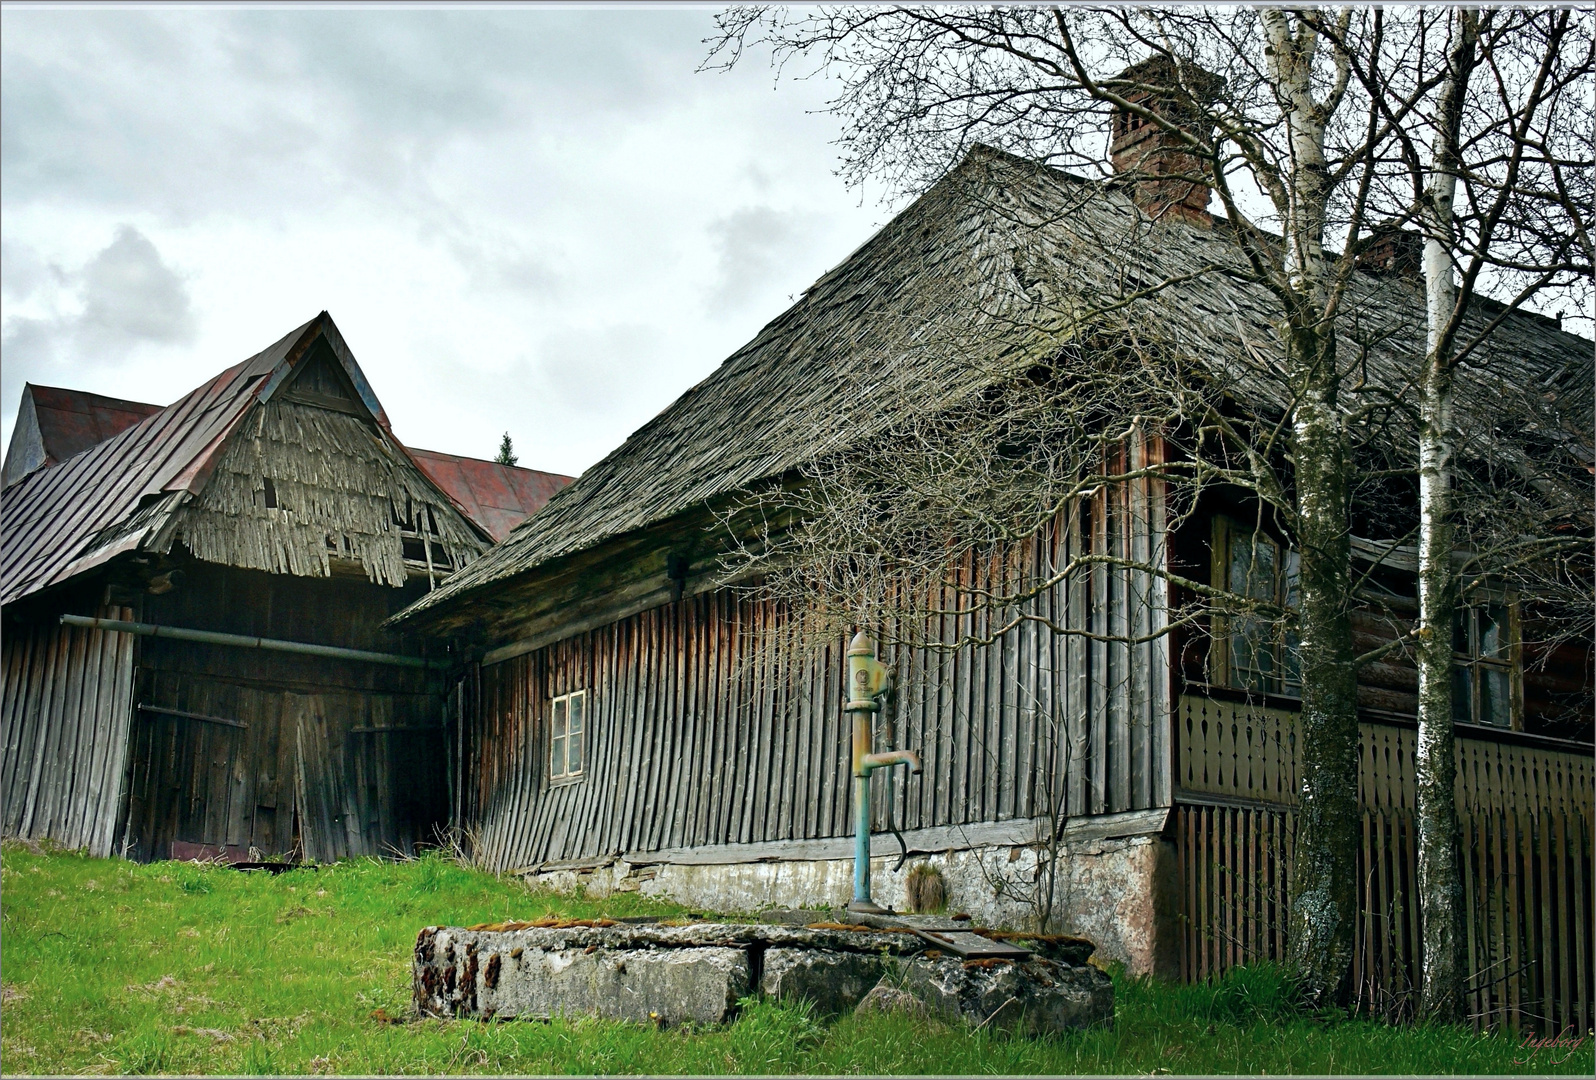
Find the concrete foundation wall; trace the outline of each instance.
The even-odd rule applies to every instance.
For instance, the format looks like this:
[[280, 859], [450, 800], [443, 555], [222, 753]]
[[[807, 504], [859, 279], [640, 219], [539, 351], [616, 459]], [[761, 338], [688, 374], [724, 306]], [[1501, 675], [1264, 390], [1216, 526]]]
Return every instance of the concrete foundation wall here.
[[[1072, 844], [1061, 856], [1054, 886], [1050, 932], [1080, 935], [1096, 942], [1098, 962], [1122, 962], [1130, 973], [1178, 977], [1173, 845], [1155, 834]], [[605, 866], [527, 874], [529, 880], [546, 887], [600, 897], [619, 891], [637, 891], [708, 912], [750, 913], [773, 908], [813, 909], [845, 906], [852, 896], [853, 863], [849, 859], [775, 860], [762, 862], [633, 864], [619, 858]], [[947, 912], [966, 912], [979, 924], [1000, 929], [1034, 929], [1046, 876], [1047, 854], [1033, 846], [986, 845], [967, 849], [912, 856], [895, 874], [896, 857], [875, 857], [871, 865], [871, 891], [876, 902], [906, 911], [905, 885], [910, 868], [923, 861], [941, 870], [948, 895]]]

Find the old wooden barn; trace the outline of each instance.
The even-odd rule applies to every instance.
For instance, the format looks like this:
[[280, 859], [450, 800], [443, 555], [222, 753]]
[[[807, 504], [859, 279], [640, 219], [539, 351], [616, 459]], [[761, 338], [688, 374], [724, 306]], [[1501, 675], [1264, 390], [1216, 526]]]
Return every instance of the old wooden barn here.
[[394, 438], [386, 415], [332, 319], [324, 313], [165, 408], [29, 386], [8, 458], [4, 494], [2, 771], [3, 833], [142, 858], [220, 856], [236, 861], [295, 854], [314, 859], [411, 851], [447, 817], [447, 778], [440, 766], [445, 652], [384, 628], [383, 621], [470, 561], [567, 478], [429, 452], [413, 455]]
[[[826, 649], [785, 647], [785, 613], [722, 583], [727, 513], [752, 485], [794, 475], [806, 459], [881, 431], [888, 407], [936, 409], [961, 391], [959, 372], [926, 363], [948, 304], [1039, 281], [1025, 260], [1040, 257], [1104, 296], [1174, 277], [1184, 282], [1160, 298], [1159, 319], [1190, 353], [1222, 365], [1276, 339], [1269, 300], [1256, 288], [1203, 269], [1236, 257], [1230, 241], [1197, 209], [1149, 221], [1141, 188], [1092, 183], [982, 148], [807, 291], [794, 306], [482, 558], [399, 616], [395, 625], [453, 641], [473, 666], [455, 689], [450, 816], [488, 866], [590, 887], [654, 890], [712, 908], [839, 903], [849, 898], [851, 802], [842, 636]], [[1027, 915], [992, 888], [1009, 866], [1034, 866], [1036, 839], [1057, 797], [1069, 807], [1067, 880], [1056, 901], [1061, 921], [1134, 970], [1198, 978], [1238, 963], [1282, 955], [1284, 885], [1295, 802], [1295, 689], [1283, 656], [1243, 663], [1212, 628], [1157, 637], [1175, 601], [1159, 577], [1104, 567], [1040, 595], [1033, 610], [1098, 638], [1043, 636], [1026, 622], [988, 644], [952, 653], [899, 649], [893, 739], [923, 758], [924, 775], [877, 783], [875, 804], [949, 880], [953, 906], [1002, 923]], [[1458, 728], [1473, 970], [1503, 974], [1475, 984], [1474, 1012], [1529, 1023], [1591, 1023], [1591, 653], [1577, 643], [1551, 655], [1479, 642], [1520, 633], [1512, 599], [1469, 611], [1487, 630], [1466, 639], [1458, 663], [1471, 682]], [[1366, 667], [1359, 693], [1363, 724], [1364, 885], [1357, 974], [1366, 1000], [1396, 1001], [1406, 991], [1417, 946], [1412, 888], [1415, 673], [1399, 659]], [[1095, 493], [1017, 557], [1056, 567], [1078, 552], [1116, 552], [1224, 583], [1232, 545], [1275, 546], [1283, 585], [1288, 553], [1246, 527], [1243, 503], [1212, 499], [1170, 534], [1160, 482], [1148, 480]], [[1589, 459], [1592, 344], [1535, 315], [1509, 316], [1490, 348], [1522, 386], [1542, 386]], [[1422, 293], [1397, 273], [1357, 272], [1352, 287], [1372, 378], [1391, 378], [1423, 331]], [[1413, 583], [1398, 541], [1361, 545], [1398, 596]], [[876, 834], [876, 896], [902, 903], [893, 838]], [[1128, 449], [1135, 463], [1163, 452], [1152, 436]], [[1364, 641], [1391, 631], [1364, 618]], [[1129, 250], [1130, 267], [1105, 256]]]

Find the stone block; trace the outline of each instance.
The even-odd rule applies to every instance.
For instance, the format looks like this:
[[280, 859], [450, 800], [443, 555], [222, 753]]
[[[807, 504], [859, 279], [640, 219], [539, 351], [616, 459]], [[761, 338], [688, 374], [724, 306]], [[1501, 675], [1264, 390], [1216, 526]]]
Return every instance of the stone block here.
[[863, 1014], [871, 1012], [901, 1012], [916, 1016], [928, 1016], [929, 1010], [925, 1003], [908, 992], [889, 985], [883, 981], [870, 990], [856, 1008], [856, 1012]]
[[763, 995], [777, 999], [808, 999], [820, 1015], [834, 1015], [852, 1010], [880, 980], [885, 969], [883, 957], [865, 954], [801, 948], [769, 948], [764, 953], [760, 989]]
[[425, 945], [431, 957], [423, 964], [419, 941], [415, 989], [417, 1009], [424, 1015], [496, 1017], [538, 1019], [584, 1015], [665, 1025], [722, 1023], [732, 1018], [738, 1000], [751, 992], [750, 967], [746, 950], [721, 946], [615, 949], [599, 947], [543, 948], [506, 942], [499, 950], [475, 940], [457, 940], [449, 930], [438, 930]]
[[1029, 1036], [1113, 1024], [1113, 981], [1097, 968], [1057, 963], [1038, 956], [1022, 963], [1003, 960], [964, 961], [948, 957], [930, 959], [923, 956], [896, 960], [886, 982], [924, 1002], [931, 1014], [949, 1021], [961, 1020], [977, 1026]]
[[728, 924], [647, 925], [545, 920], [544, 924], [507, 922], [469, 928], [427, 927], [417, 937], [413, 965], [413, 997], [419, 1015], [540, 1019], [582, 1015], [649, 1023], [710, 1025], [731, 1020], [739, 1000], [756, 990], [770, 997], [810, 999], [821, 1014], [844, 1013], [872, 995], [880, 1007], [904, 1008], [906, 993], [929, 1015], [1024, 1034], [1054, 1032], [1113, 1022], [1113, 986], [1099, 970], [1037, 955], [1022, 961], [987, 959], [966, 961], [933, 951], [915, 933], [867, 927]]

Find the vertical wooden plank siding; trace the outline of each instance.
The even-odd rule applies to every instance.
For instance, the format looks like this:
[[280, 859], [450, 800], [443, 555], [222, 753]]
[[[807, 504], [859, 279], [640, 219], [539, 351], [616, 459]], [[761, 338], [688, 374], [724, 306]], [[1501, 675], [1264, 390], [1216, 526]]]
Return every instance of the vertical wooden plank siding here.
[[[1546, 1032], [1589, 1030], [1592, 1023], [1592, 844], [1596, 767], [1589, 752], [1510, 742], [1468, 737], [1457, 739], [1457, 796], [1460, 821], [1470, 1016], [1481, 1026], [1503, 1025]], [[1182, 928], [1182, 971], [1187, 979], [1207, 978], [1235, 964], [1285, 958], [1285, 867], [1291, 859], [1298, 760], [1294, 713], [1185, 695], [1180, 699], [1175, 722], [1178, 749], [1174, 815]], [[1415, 732], [1411, 727], [1366, 723], [1361, 726], [1359, 792], [1363, 839], [1359, 859], [1359, 918], [1353, 959], [1358, 1003], [1365, 1010], [1398, 1018], [1412, 1013], [1421, 943], [1416, 905]], [[1223, 845], [1238, 828], [1262, 837], [1255, 859]], [[1237, 917], [1244, 910], [1263, 920], [1263, 933], [1236, 936]]]
[[[0, 705], [0, 735], [4, 740], [4, 757], [0, 772], [0, 821], [5, 835], [50, 840], [100, 856], [112, 855], [129, 749], [134, 640], [127, 635], [48, 624], [8, 627], [0, 654], [4, 692]], [[108, 606], [97, 613], [103, 618], [130, 619], [132, 609]]]
[[[842, 713], [843, 648], [801, 649], [799, 630], [782, 610], [719, 590], [662, 606], [481, 669], [479, 705], [459, 717], [458, 824], [477, 838], [478, 855], [499, 871], [602, 857], [628, 851], [841, 836], [851, 832], [848, 722]], [[1056, 784], [1071, 813], [1100, 813], [1169, 804], [1167, 651], [1161, 641], [1094, 643], [1023, 620], [989, 645], [895, 650], [897, 702], [877, 730], [924, 757], [926, 776], [880, 775], [875, 791], [879, 822], [914, 828], [1039, 816], [1053, 809]], [[956, 566], [961, 582], [985, 586], [1063, 567], [1092, 536], [1118, 554], [1144, 562], [1163, 559], [1161, 487], [1146, 481], [1067, 512], [1031, 546]], [[1095, 636], [1150, 637], [1166, 616], [1160, 589], [1146, 572], [1102, 566], [1054, 586], [1016, 612], [936, 615], [939, 638], [982, 633], [999, 619], [1028, 613]], [[552, 784], [525, 763], [548, 754], [545, 726], [552, 696], [581, 688], [589, 691], [589, 761], [580, 781]]]

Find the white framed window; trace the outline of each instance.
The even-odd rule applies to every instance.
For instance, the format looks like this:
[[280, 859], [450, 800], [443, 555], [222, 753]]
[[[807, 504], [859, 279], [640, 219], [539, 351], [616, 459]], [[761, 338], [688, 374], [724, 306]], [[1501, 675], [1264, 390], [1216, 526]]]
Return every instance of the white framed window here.
[[1487, 599], [1459, 606], [1454, 626], [1453, 715], [1456, 722], [1515, 728], [1519, 726], [1520, 683], [1518, 661], [1518, 635], [1516, 605], [1505, 599]]
[[550, 753], [550, 781], [564, 781], [582, 777], [585, 764], [585, 737], [587, 714], [587, 690], [581, 690], [551, 698]]
[[[1277, 619], [1239, 614], [1214, 618], [1211, 679], [1226, 686], [1292, 697], [1301, 697], [1300, 643], [1296, 631]], [[1300, 556], [1271, 537], [1223, 516], [1214, 518], [1213, 554], [1215, 588], [1286, 609], [1299, 603]]]

